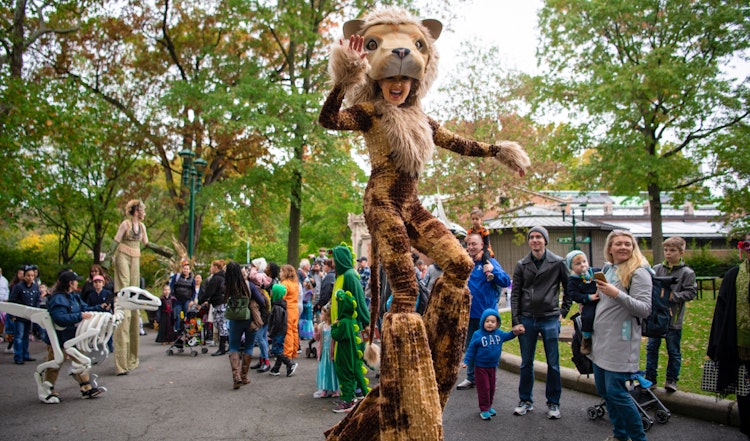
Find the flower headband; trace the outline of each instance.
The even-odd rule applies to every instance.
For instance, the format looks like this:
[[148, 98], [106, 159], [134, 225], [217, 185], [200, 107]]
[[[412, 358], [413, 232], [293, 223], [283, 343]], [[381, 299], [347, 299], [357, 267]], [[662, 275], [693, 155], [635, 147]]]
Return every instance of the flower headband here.
[[743, 250], [749, 257], [750, 255], [750, 241], [739, 241], [737, 246], [739, 250], [740, 259], [743, 259]]

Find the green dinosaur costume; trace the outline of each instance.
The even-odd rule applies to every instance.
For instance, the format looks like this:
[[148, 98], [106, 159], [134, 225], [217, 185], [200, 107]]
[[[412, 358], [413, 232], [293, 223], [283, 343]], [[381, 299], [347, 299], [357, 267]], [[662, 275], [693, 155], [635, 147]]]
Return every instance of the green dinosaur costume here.
[[[340, 290], [351, 293], [356, 301], [356, 317], [361, 329], [365, 329], [370, 323], [370, 311], [368, 310], [359, 275], [354, 268], [354, 259], [351, 251], [349, 247], [345, 245], [340, 245], [332, 249], [333, 258], [335, 265], [335, 270], [337, 277], [334, 286], [334, 292]], [[332, 305], [331, 320], [334, 321], [339, 317], [336, 305]]]
[[336, 343], [336, 352], [334, 364], [340, 385], [342, 399], [347, 402], [351, 402], [354, 398], [356, 387], [360, 388], [365, 395], [369, 390], [368, 386], [369, 380], [364, 377], [365, 369], [362, 362], [363, 352], [357, 347], [363, 342], [358, 335], [360, 330], [357, 319], [357, 302], [351, 293], [340, 290], [335, 293], [339, 316], [337, 321], [331, 327], [331, 337]]

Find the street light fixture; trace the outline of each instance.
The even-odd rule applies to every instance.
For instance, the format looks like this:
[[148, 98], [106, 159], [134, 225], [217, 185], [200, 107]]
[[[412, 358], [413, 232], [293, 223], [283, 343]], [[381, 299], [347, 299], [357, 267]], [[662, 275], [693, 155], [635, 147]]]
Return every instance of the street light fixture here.
[[[571, 214], [570, 214], [572, 225], [572, 250], [578, 250], [577, 241], [576, 222], [575, 211], [575, 207], [571, 205]], [[582, 203], [577, 206], [581, 209], [581, 221], [585, 221], [585, 209], [587, 205], [586, 203]], [[565, 222], [567, 203], [561, 203], [560, 205], [562, 209], [562, 218]]]
[[184, 149], [178, 153], [183, 158], [182, 179], [182, 185], [187, 187], [190, 195], [189, 206], [189, 222], [188, 245], [188, 257], [192, 260], [194, 249], [195, 208], [195, 196], [201, 189], [203, 172], [208, 163], [204, 159], [198, 158], [194, 160], [195, 154], [192, 150]]

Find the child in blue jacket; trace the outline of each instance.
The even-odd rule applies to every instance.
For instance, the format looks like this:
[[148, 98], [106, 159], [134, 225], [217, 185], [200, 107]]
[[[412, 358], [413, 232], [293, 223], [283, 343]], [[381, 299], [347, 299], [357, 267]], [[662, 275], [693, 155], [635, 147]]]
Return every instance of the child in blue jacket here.
[[500, 330], [501, 319], [497, 310], [489, 308], [485, 310], [482, 315], [480, 321], [481, 326], [473, 335], [467, 348], [462, 367], [466, 368], [472, 361], [475, 368], [475, 379], [480, 411], [480, 417], [484, 420], [489, 420], [497, 413], [492, 407], [494, 397], [496, 380], [496, 370], [499, 364], [503, 343], [516, 337], [520, 331], [507, 332]]

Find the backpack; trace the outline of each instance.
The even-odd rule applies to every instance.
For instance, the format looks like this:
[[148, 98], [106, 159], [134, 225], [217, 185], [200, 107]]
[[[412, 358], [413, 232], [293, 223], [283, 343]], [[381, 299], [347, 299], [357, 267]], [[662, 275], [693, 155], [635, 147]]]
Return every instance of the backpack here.
[[267, 290], [258, 287], [257, 288], [261, 295], [265, 300], [265, 307], [259, 309], [263, 325], [268, 325], [271, 313], [272, 305], [270, 296]]
[[580, 350], [582, 339], [582, 326], [580, 313], [576, 313], [571, 317], [574, 327], [574, 331], [571, 343], [572, 355], [572, 360], [579, 373], [583, 375], [588, 375], [593, 373], [593, 363], [588, 357], [580, 352]]
[[665, 337], [668, 331], [672, 316], [671, 312], [669, 299], [671, 292], [670, 286], [677, 281], [676, 277], [666, 276], [655, 276], [650, 270], [652, 282], [652, 291], [651, 295], [652, 305], [652, 309], [650, 315], [641, 322], [642, 330], [642, 336], [653, 338], [658, 338]]
[[669, 298], [671, 291], [671, 285], [677, 282], [677, 278], [672, 276], [656, 276], [652, 268], [646, 267], [652, 279], [652, 286], [651, 299], [652, 307], [650, 315], [645, 319], [637, 318], [642, 328], [642, 336], [652, 338], [660, 338], [666, 336], [671, 320], [671, 312]]

